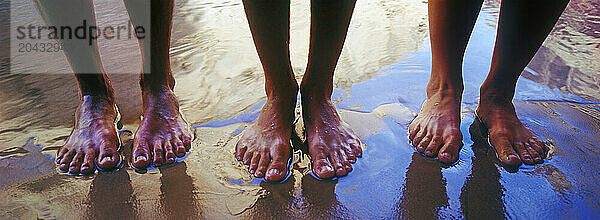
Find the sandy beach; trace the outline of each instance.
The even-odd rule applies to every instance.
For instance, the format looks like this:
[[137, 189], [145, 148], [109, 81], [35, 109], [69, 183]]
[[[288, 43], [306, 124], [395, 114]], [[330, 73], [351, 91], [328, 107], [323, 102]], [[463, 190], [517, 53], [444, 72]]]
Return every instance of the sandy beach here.
[[[65, 141], [73, 127], [74, 113], [79, 101], [76, 81], [72, 74], [35, 74], [42, 68], [60, 73], [72, 73], [64, 55], [43, 57], [28, 63], [13, 63], [13, 68], [2, 65], [0, 79], [0, 219], [116, 219], [251, 218], [352, 219], [397, 218], [420, 219], [504, 218], [519, 219], [600, 219], [600, 59], [600, 10], [596, 1], [572, 0], [544, 44], [519, 79], [514, 102], [518, 116], [526, 127], [551, 146], [550, 156], [540, 165], [522, 165], [518, 170], [508, 170], [500, 166], [475, 113], [479, 96], [479, 87], [489, 71], [499, 9], [500, 0], [486, 0], [470, 40], [464, 62], [464, 91], [461, 116], [464, 145], [455, 164], [447, 165], [421, 155], [408, 143], [407, 129], [426, 97], [425, 91], [431, 64], [426, 1], [358, 1], [335, 75], [333, 99], [340, 115], [365, 143], [364, 154], [346, 177], [320, 181], [312, 172], [304, 135], [300, 105], [296, 107], [296, 128], [292, 140], [293, 154], [288, 177], [282, 183], [269, 183], [248, 173], [247, 168], [234, 157], [235, 146], [245, 128], [256, 119], [265, 100], [263, 71], [256, 53], [241, 1], [177, 0], [173, 21], [171, 62], [176, 81], [175, 92], [180, 101], [182, 113], [194, 129], [195, 136], [190, 154], [181, 162], [140, 173], [129, 167], [132, 137], [140, 121], [141, 99], [137, 73], [140, 69], [140, 54], [136, 40], [99, 41], [102, 60], [114, 86], [123, 127], [119, 132], [123, 162], [118, 170], [86, 176], [74, 176], [57, 172], [54, 163], [56, 151]], [[293, 1], [291, 7], [291, 62], [298, 80], [302, 78], [307, 60], [310, 16], [309, 1]], [[122, 0], [95, 1], [97, 23], [104, 24], [128, 22]], [[31, 1], [11, 1], [12, 6], [22, 7], [31, 14], [23, 17], [12, 17], [11, 22], [24, 23], [40, 18]], [[1, 42], [7, 42], [8, 33], [0, 33]], [[4, 5], [0, 13], [9, 13]]]

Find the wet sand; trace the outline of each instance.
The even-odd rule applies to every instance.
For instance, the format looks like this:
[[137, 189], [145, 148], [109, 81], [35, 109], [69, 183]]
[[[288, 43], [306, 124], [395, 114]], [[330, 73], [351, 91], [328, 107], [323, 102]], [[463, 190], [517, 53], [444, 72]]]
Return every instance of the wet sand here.
[[[334, 98], [341, 116], [358, 134], [366, 145], [365, 153], [348, 176], [331, 180], [318, 180], [311, 174], [310, 162], [305, 149], [299, 105], [297, 111], [296, 133], [293, 139], [294, 153], [289, 178], [278, 184], [268, 183], [259, 178], [253, 178], [233, 156], [235, 145], [244, 129], [256, 119], [265, 100], [262, 70], [252, 42], [241, 1], [176, 1], [172, 47], [172, 63], [177, 83], [175, 91], [181, 102], [182, 112], [195, 129], [195, 139], [190, 154], [183, 162], [138, 174], [125, 163], [118, 171], [98, 173], [92, 176], [73, 176], [56, 173], [53, 159], [56, 151], [70, 133], [78, 100], [76, 82], [71, 74], [43, 75], [33, 74], [39, 66], [17, 64], [17, 68], [0, 75], [0, 218], [40, 219], [191, 218], [341, 218], [525, 218], [600, 219], [600, 81], [600, 12], [594, 4], [581, 0], [572, 0], [557, 25], [519, 81], [514, 103], [519, 117], [528, 128], [552, 146], [551, 156], [542, 164], [533, 166], [523, 165], [519, 170], [507, 170], [498, 166], [495, 156], [474, 116], [480, 85], [489, 69], [498, 13], [499, 0], [486, 1], [468, 47], [464, 67], [465, 89], [463, 97], [461, 130], [464, 138], [459, 162], [446, 167], [435, 160], [421, 156], [407, 143], [407, 127], [425, 98], [425, 87], [429, 77], [430, 61], [426, 1], [358, 1], [343, 52], [336, 70]], [[141, 112], [136, 72], [139, 68], [139, 52], [135, 41], [112, 42], [100, 41], [103, 62], [114, 84], [124, 127], [120, 132], [123, 154], [128, 158], [132, 134], [137, 126]], [[298, 79], [302, 78], [308, 50], [309, 7], [307, 1], [291, 1], [291, 40], [292, 64]], [[119, 22], [126, 18], [120, 0], [96, 1], [98, 23]], [[39, 61], [57, 72], [70, 72], [63, 56]], [[37, 19], [32, 7], [30, 19]]]

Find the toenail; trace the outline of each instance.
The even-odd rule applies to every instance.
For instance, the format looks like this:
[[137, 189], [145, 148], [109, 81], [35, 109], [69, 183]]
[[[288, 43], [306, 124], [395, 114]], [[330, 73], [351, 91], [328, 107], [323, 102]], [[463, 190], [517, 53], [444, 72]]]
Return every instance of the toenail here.
[[262, 175], [262, 170], [261, 172], [260, 170], [256, 172], [255, 175], [256, 177], [257, 175], [257, 177]]
[[451, 157], [449, 153], [445, 152], [443, 152], [440, 156], [444, 158], [451, 159]]
[[321, 174], [329, 172], [334, 172], [334, 169], [332, 167], [328, 166], [324, 166], [320, 168], [320, 173], [323, 173]]
[[105, 163], [108, 162], [111, 158], [107, 156], [103, 158], [102, 157], [101, 163]]
[[271, 169], [267, 171], [267, 175], [269, 176], [278, 175], [280, 174], [280, 171], [276, 169]]
[[136, 161], [143, 161], [147, 159], [144, 155], [140, 155], [136, 157]]

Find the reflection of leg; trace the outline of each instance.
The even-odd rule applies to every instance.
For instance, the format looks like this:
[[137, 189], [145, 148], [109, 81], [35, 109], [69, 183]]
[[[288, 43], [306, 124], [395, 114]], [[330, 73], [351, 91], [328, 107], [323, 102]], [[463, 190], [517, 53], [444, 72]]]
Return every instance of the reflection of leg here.
[[294, 185], [296, 180], [292, 174], [285, 182], [279, 183], [261, 182], [260, 185], [266, 192], [266, 196], [259, 198], [250, 210], [244, 212], [249, 214], [248, 218], [253, 219], [270, 219], [277, 215], [277, 218], [288, 219], [297, 218], [297, 215], [293, 215], [294, 213], [289, 212], [290, 205], [297, 205], [297, 199], [294, 195]]
[[542, 163], [545, 156], [544, 144], [527, 129], [522, 124], [517, 117], [512, 102], [518, 77], [522, 71], [532, 58], [547, 36], [567, 4], [568, 0], [545, 1], [541, 0], [530, 0], [526, 1], [502, 1], [496, 43], [492, 60], [491, 70], [486, 80], [481, 87], [481, 97], [477, 111], [478, 115], [488, 128], [490, 135], [490, 140], [496, 149], [500, 160], [507, 165], [519, 166], [522, 161], [528, 164]]
[[446, 194], [445, 181], [442, 176], [440, 163], [430, 159], [424, 158], [417, 153], [414, 153], [412, 157], [412, 161], [406, 173], [406, 181], [403, 192], [402, 200], [398, 210], [400, 211], [399, 216], [403, 219], [434, 219], [438, 218], [437, 213], [440, 207], [448, 205], [448, 198]]
[[[94, 171], [95, 163], [102, 169], [112, 169], [118, 164], [119, 158], [117, 150], [118, 146], [118, 140], [116, 130], [113, 123], [117, 115], [113, 89], [101, 63], [96, 40], [67, 38], [59, 40], [63, 46], [65, 54], [74, 72], [79, 84], [82, 101], [77, 109], [74, 129], [63, 147], [59, 149], [56, 162], [60, 164], [59, 168], [63, 171], [68, 171], [72, 173], [90, 173]], [[66, 1], [46, 0], [36, 0], [35, 2], [40, 13], [48, 25], [57, 27], [66, 26], [74, 29], [86, 22], [87, 27], [96, 25], [92, 0], [70, 0]]]
[[290, 4], [289, 0], [268, 1], [264, 0], [243, 0], [244, 7], [255, 45], [265, 73], [265, 88], [268, 100], [262, 109], [259, 117], [255, 123], [244, 132], [236, 147], [236, 158], [249, 165], [249, 171], [257, 177], [264, 177], [270, 181], [280, 180], [286, 175], [288, 162], [291, 150], [290, 141], [298, 88], [297, 82], [295, 81], [291, 67], [289, 51], [289, 16]]
[[335, 192], [337, 181], [327, 180], [321, 181], [310, 175], [303, 175], [301, 182], [302, 196], [305, 198], [308, 205], [306, 213], [310, 213], [310, 216], [307, 216], [308, 219], [355, 219], [356, 217], [350, 215], [349, 210], [338, 201]]
[[460, 197], [462, 212], [466, 219], [504, 219], [505, 208], [502, 199], [504, 190], [499, 181], [500, 175], [496, 166], [493, 161], [494, 156], [493, 152], [489, 152], [490, 149], [484, 135], [480, 134], [479, 123], [476, 121], [470, 128], [471, 137], [474, 143], [472, 147], [475, 155], [472, 159], [472, 172], [467, 178]]
[[[187, 123], [183, 118], [179, 110], [179, 103], [173, 92], [175, 81], [170, 67], [169, 52], [171, 25], [174, 1], [170, 0], [152, 0], [150, 7], [151, 20], [150, 35], [151, 45], [148, 49], [147, 40], [140, 41], [143, 58], [143, 71], [140, 75], [140, 83], [142, 90], [143, 118], [135, 135], [132, 155], [133, 167], [143, 169], [152, 164], [156, 166], [166, 163], [173, 163], [176, 157], [183, 157], [191, 146], [192, 133]], [[144, 9], [143, 4], [148, 2], [139, 3], [140, 0], [126, 0], [126, 5], [133, 22], [141, 22], [144, 18], [137, 17], [142, 13], [138, 11]], [[147, 72], [148, 64], [152, 72]], [[151, 52], [151, 58], [146, 57]]]
[[360, 157], [362, 153], [359, 139], [345, 122], [341, 120], [331, 101], [331, 97], [333, 89], [333, 77], [335, 68], [343, 46], [354, 7], [355, 0], [311, 0], [311, 28], [309, 53], [307, 69], [301, 84], [301, 89], [304, 125], [306, 126], [308, 147], [313, 163], [313, 171], [320, 177], [325, 178], [345, 175], [352, 170], [351, 163], [356, 162], [356, 157]]
[[470, 35], [481, 7], [483, 0], [454, 1], [442, 0], [430, 0], [429, 5], [430, 36], [432, 51], [432, 64], [431, 77], [427, 87], [427, 97], [418, 116], [413, 120], [409, 127], [409, 138], [418, 151], [432, 157], [438, 157], [441, 162], [451, 163], [458, 160], [458, 153], [462, 145], [462, 135], [460, 129], [460, 110], [463, 87], [462, 76], [462, 67], [463, 57], [467, 44]]
[[160, 168], [161, 175], [161, 185], [160, 189], [162, 193], [160, 203], [165, 210], [163, 210], [166, 215], [167, 219], [196, 219], [201, 217], [202, 211], [198, 208], [194, 194], [195, 188], [193, 184], [193, 180], [186, 172], [187, 167], [185, 163], [181, 163], [169, 168]]
[[136, 216], [136, 211], [134, 205], [136, 203], [130, 177], [126, 170], [121, 170], [115, 173], [98, 174], [92, 182], [89, 194], [91, 219], [134, 219]]

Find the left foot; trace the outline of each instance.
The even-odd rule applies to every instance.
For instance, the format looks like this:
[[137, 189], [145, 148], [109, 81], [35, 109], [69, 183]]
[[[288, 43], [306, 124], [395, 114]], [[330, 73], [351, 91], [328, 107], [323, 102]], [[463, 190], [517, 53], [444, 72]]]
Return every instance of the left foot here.
[[500, 161], [506, 165], [518, 167], [522, 162], [526, 164], [534, 164], [543, 163], [543, 159], [546, 155], [545, 145], [541, 140], [531, 133], [529, 129], [525, 128], [517, 116], [513, 105], [510, 98], [500, 98], [496, 95], [488, 95], [482, 94], [477, 110], [477, 115], [487, 128], [489, 135], [489, 139], [496, 151]]
[[341, 120], [329, 97], [325, 98], [316, 98], [320, 96], [310, 95], [306, 93], [302, 93], [303, 118], [307, 134], [308, 149], [312, 159], [313, 171], [319, 178], [329, 178], [335, 176], [343, 176], [352, 170], [351, 163], [356, 163], [356, 158], [362, 156], [361, 144], [359, 139], [348, 125]]
[[176, 157], [183, 157], [191, 146], [192, 133], [187, 123], [183, 118], [179, 110], [179, 104], [172, 90], [168, 88], [164, 88], [159, 91], [151, 91], [143, 92], [143, 106], [144, 112], [142, 121], [139, 126], [134, 138], [132, 161], [134, 167], [138, 169], [144, 169], [151, 165], [158, 166], [167, 163], [171, 163], [175, 162]]

